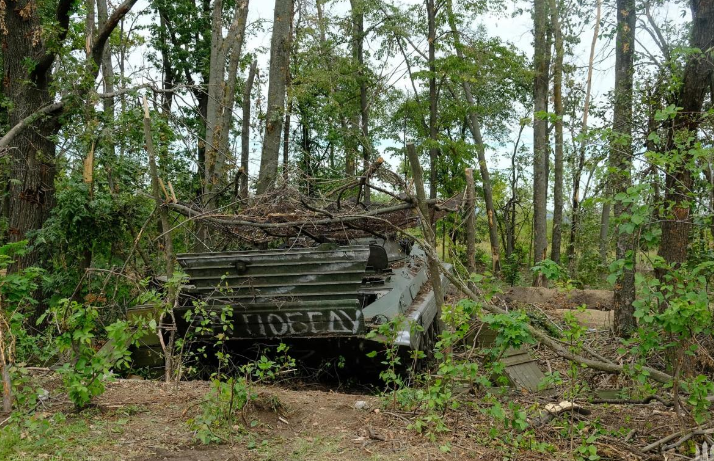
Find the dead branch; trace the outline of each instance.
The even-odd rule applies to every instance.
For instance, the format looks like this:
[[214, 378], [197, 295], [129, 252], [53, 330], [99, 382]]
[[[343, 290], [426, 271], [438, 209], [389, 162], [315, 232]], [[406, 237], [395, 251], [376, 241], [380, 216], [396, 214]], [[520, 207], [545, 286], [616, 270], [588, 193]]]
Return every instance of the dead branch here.
[[679, 437], [681, 437], [678, 441], [673, 444], [666, 447], [666, 449], [670, 449], [675, 448], [691, 438], [692, 437], [698, 435], [705, 435], [714, 434], [714, 428], [706, 428], [700, 427], [692, 429], [687, 429], [673, 433], [659, 440], [648, 445], [642, 449], [642, 452], [647, 452], [659, 447]]
[[[626, 373], [629, 371], [627, 366], [610, 363], [589, 359], [579, 354], [574, 353], [565, 348], [556, 340], [550, 337], [548, 333], [528, 323], [527, 328], [530, 334], [561, 357], [581, 364], [593, 369], [617, 374]], [[480, 297], [455, 275], [445, 269], [440, 265], [443, 274], [457, 289], [467, 296], [474, 300], [478, 301]], [[671, 383], [673, 378], [672, 376], [659, 370], [646, 366], [642, 366], [641, 371], [648, 373], [649, 377], [655, 381], [666, 384]], [[506, 314], [508, 312], [491, 303], [482, 303], [485, 310], [494, 314]], [[421, 242], [422, 247], [427, 254], [434, 258], [438, 257], [433, 247]]]
[[645, 405], [655, 401], [659, 402], [663, 405], [668, 407], [672, 407], [673, 403], [662, 398], [656, 395], [652, 395], [642, 399], [593, 399], [589, 401], [590, 403], [597, 404], [629, 405]]

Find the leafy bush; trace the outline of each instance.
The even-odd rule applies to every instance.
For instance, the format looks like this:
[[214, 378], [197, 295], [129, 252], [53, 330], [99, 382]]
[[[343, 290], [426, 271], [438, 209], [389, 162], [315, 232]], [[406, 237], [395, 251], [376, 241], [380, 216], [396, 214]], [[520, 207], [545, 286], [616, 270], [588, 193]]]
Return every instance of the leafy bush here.
[[86, 407], [94, 397], [101, 395], [105, 389], [105, 383], [113, 378], [112, 368], [128, 367], [130, 360], [129, 346], [138, 341], [146, 332], [146, 327], [140, 323], [131, 324], [126, 321], [117, 321], [103, 328], [107, 343], [100, 349], [96, 351], [96, 340], [101, 330], [99, 323], [99, 307], [82, 304], [65, 299], [40, 317], [39, 322], [43, 321], [46, 316], [58, 327], [59, 333], [55, 341], [55, 346], [60, 354], [68, 354], [69, 359], [59, 371], [63, 378], [69, 397], [78, 409]]

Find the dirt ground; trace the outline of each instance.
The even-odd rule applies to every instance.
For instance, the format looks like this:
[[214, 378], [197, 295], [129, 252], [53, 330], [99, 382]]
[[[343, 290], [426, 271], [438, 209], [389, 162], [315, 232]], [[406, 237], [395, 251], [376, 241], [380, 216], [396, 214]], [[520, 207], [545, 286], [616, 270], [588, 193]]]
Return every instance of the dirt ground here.
[[584, 305], [589, 309], [600, 310], [610, 310], [613, 308], [614, 296], [613, 292], [608, 290], [596, 290], [590, 289], [582, 290], [578, 289], [566, 290], [562, 290], [554, 288], [530, 287], [512, 287], [504, 292], [501, 297], [504, 301], [510, 304], [525, 304], [548, 305], [550, 308], [571, 309]]
[[530, 287], [512, 287], [499, 296], [507, 305], [518, 307], [527, 306], [541, 310], [558, 319], [563, 319], [565, 312], [571, 312], [580, 323], [591, 329], [610, 329], [612, 324], [614, 295], [612, 291], [604, 290], [594, 290], [590, 289], [584, 290], [574, 289], [569, 291], [552, 288]]
[[[43, 459], [74, 460], [171, 460], [175, 461], [226, 460], [276, 461], [289, 460], [464, 460], [558, 460], [589, 459], [582, 451], [596, 447], [598, 459], [623, 460], [660, 460], [691, 459], [692, 442], [684, 443], [664, 454], [641, 451], [645, 446], [693, 424], [688, 418], [679, 418], [670, 407], [656, 400], [643, 404], [602, 403], [591, 399], [613, 398], [618, 389], [635, 387], [622, 377], [584, 369], [576, 369], [577, 379], [568, 379], [574, 368], [545, 348], [534, 347], [532, 352], [542, 370], [560, 373], [563, 382], [547, 391], [528, 393], [511, 388], [499, 399], [507, 413], [510, 405], [519, 405], [528, 415], [528, 430], [523, 432], [493, 418], [493, 405], [484, 399], [485, 389], [462, 386], [455, 389], [449, 402], [460, 401], [459, 409], [442, 414], [448, 430], [432, 438], [419, 434], [412, 426], [420, 415], [397, 410], [374, 389], [364, 387], [348, 389], [295, 379], [278, 385], [254, 386], [253, 390], [257, 397], [236, 421], [237, 436], [221, 444], [202, 445], [188, 423], [199, 414], [211, 383], [203, 381], [182, 382], [178, 385], [148, 380], [122, 379], [109, 384], [92, 409], [76, 413], [64, 393], [52, 391], [40, 414], [49, 420], [53, 414], [66, 414], [55, 424], [58, 434], [54, 439], [35, 435], [28, 429], [14, 440], [11, 448], [0, 447], [0, 459], [16, 460]], [[588, 327], [585, 339], [588, 346], [609, 357], [616, 357], [618, 345], [609, 334], [607, 293], [583, 293], [569, 299], [551, 291], [524, 289], [511, 292], [510, 304], [527, 303], [558, 322], [565, 311], [575, 312]], [[568, 413], [545, 424], [534, 427], [546, 404], [561, 402], [577, 388], [577, 402], [585, 408], [584, 414]], [[59, 378], [51, 372], [40, 372], [34, 379], [46, 389], [57, 388]], [[596, 308], [581, 312], [570, 309], [588, 297]], [[356, 409], [357, 401], [364, 401], [364, 408]]]
[[[525, 460], [572, 459], [578, 443], [571, 447], [562, 423], [551, 424], [535, 429], [532, 443], [550, 442], [556, 451], [541, 452], [528, 448], [510, 452], [507, 439], [489, 439], [486, 434], [493, 421], [477, 410], [479, 406], [474, 395], [474, 410], [464, 409], [448, 417], [451, 431], [432, 441], [407, 427], [415, 419], [412, 414], [389, 410], [378, 397], [305, 388], [293, 389], [277, 386], [257, 386], [258, 400], [245, 414], [249, 426], [236, 442], [218, 445], [203, 445], [196, 440], [187, 422], [200, 411], [200, 403], [210, 383], [198, 381], [184, 382], [178, 385], [146, 380], [119, 380], [108, 385], [107, 390], [97, 401], [96, 409], [74, 415], [67, 401], [56, 401], [45, 410], [49, 412], [65, 411], [68, 422], [84, 418], [89, 425], [87, 432], [73, 435], [66, 443], [72, 447], [59, 452], [52, 446], [33, 451], [31, 458], [19, 453], [7, 459], [157, 460], [189, 461], [210, 460], [431, 460], [471, 459], [486, 460], [519, 459]], [[647, 405], [585, 405], [591, 412], [588, 416], [573, 415], [574, 419], [599, 428], [596, 444], [601, 459], [668, 459], [658, 455], [646, 458], [637, 447], [672, 432], [675, 414], [657, 401]], [[530, 408], [560, 399], [557, 394], [527, 395], [512, 391], [510, 399]], [[355, 409], [356, 401], [366, 401], [367, 409]], [[447, 443], [452, 451], [444, 454], [439, 448]], [[632, 431], [634, 435], [628, 443], [622, 439]], [[270, 401], [271, 409], [259, 403]]]

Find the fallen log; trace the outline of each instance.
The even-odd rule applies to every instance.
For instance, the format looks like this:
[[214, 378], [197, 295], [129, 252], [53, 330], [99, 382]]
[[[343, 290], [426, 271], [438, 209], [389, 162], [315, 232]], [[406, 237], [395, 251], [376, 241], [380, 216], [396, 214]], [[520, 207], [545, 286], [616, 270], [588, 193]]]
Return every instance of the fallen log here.
[[[628, 370], [628, 366], [589, 359], [566, 349], [556, 340], [550, 337], [548, 333], [528, 323], [527, 328], [531, 335], [562, 358], [574, 361], [593, 369], [613, 373], [626, 373]], [[442, 273], [457, 289], [476, 302], [481, 298], [453, 273], [444, 270], [442, 265]], [[642, 366], [641, 371], [646, 372], [652, 380], [665, 384], [671, 383], [673, 379], [672, 376], [659, 370], [646, 366]], [[482, 306], [484, 310], [494, 314], [507, 314], [507, 311], [491, 303], [483, 303]], [[420, 240], [420, 244], [425, 252], [431, 257], [438, 258], [434, 249], [422, 240]]]

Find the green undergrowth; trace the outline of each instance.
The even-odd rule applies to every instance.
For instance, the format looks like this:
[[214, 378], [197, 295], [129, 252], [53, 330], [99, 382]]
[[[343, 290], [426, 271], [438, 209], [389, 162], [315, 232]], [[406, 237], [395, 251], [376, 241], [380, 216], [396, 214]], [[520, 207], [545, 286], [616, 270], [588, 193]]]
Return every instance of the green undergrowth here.
[[82, 460], [113, 459], [111, 454], [101, 454], [100, 447], [108, 443], [123, 431], [121, 421], [110, 421], [102, 419], [93, 411], [86, 411], [79, 415], [68, 416], [62, 413], [56, 413], [50, 416], [38, 413], [24, 419], [13, 420], [0, 430], [0, 459], [7, 461], [34, 460], [39, 459], [65, 461]]

